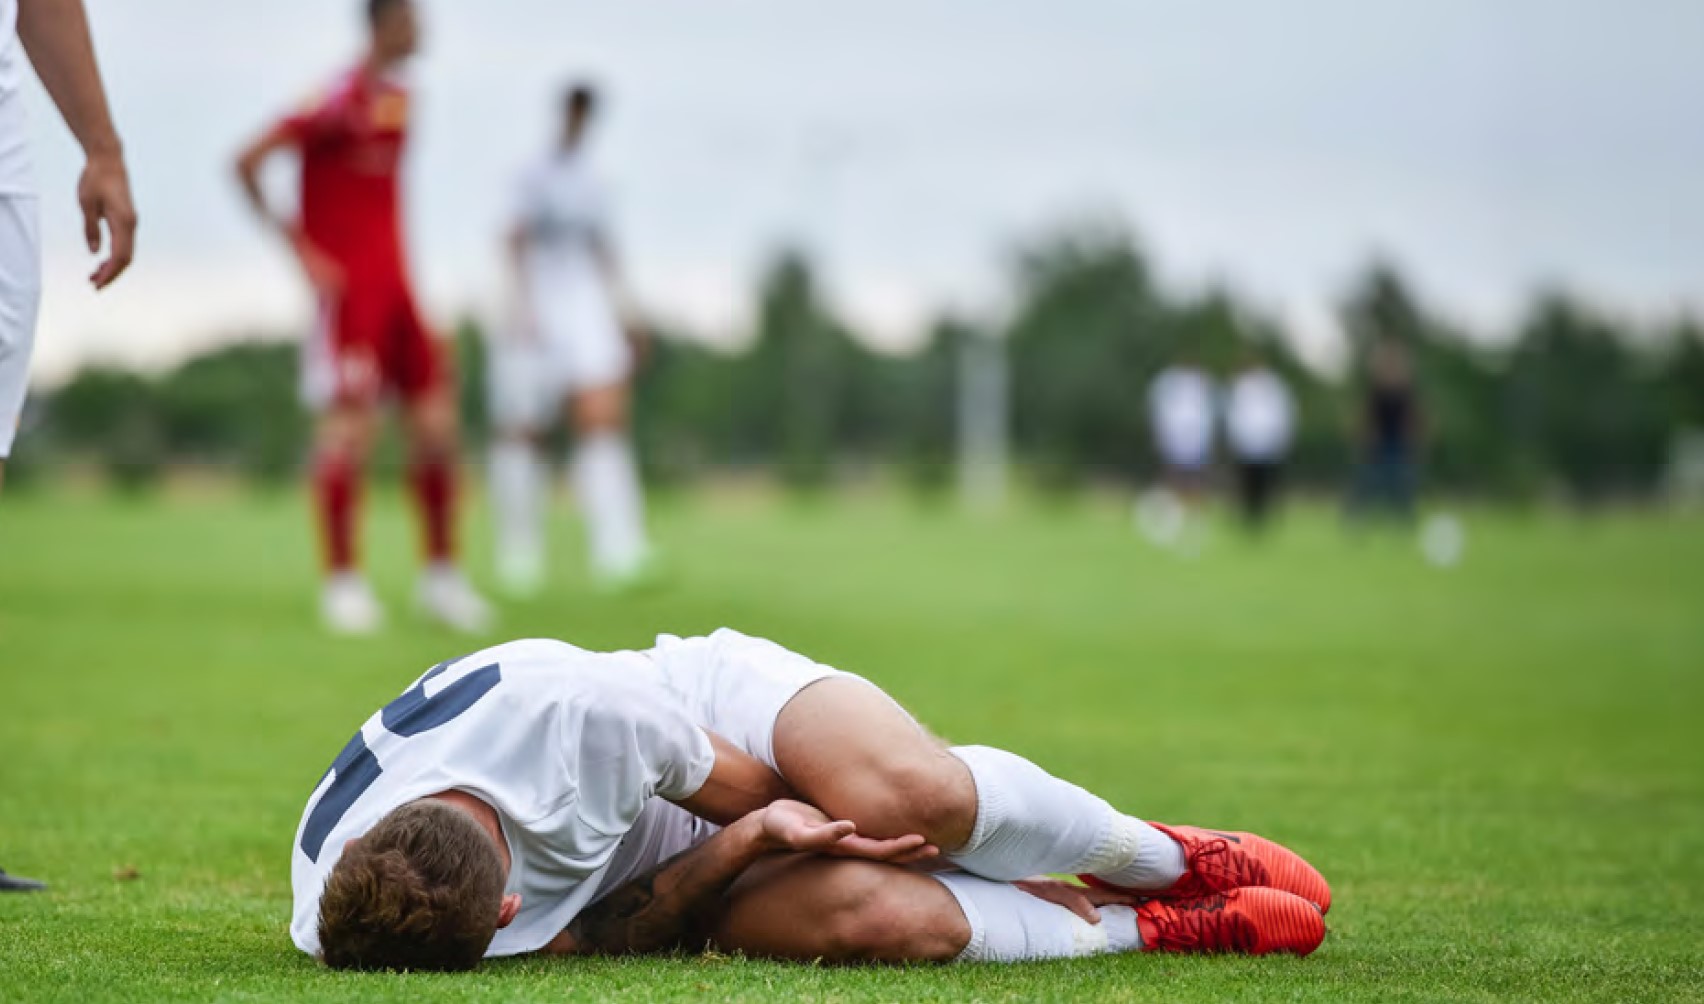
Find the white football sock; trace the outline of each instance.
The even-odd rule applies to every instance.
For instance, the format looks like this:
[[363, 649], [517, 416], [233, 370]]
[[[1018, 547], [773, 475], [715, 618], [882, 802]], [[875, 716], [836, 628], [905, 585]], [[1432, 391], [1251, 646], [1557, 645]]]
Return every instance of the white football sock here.
[[[992, 880], [1009, 881], [1047, 873], [1083, 873], [1128, 877], [1133, 868], [1143, 883], [1138, 888], [1163, 888], [1182, 876], [1182, 854], [1175, 842], [1142, 821], [1119, 812], [1094, 794], [1053, 776], [1022, 757], [990, 747], [966, 746], [949, 750], [969, 768], [977, 791], [977, 815], [971, 836], [963, 848], [949, 854], [947, 858], [965, 870]], [[1165, 852], [1165, 844], [1177, 849], [1175, 860]], [[1173, 862], [1177, 864], [1176, 873], [1165, 877]]]
[[1100, 906], [1101, 923], [1091, 924], [1062, 906], [1042, 900], [1014, 886], [962, 873], [940, 873], [933, 875], [954, 895], [971, 929], [971, 939], [954, 961], [1010, 963], [1085, 956], [1139, 950], [1141, 943], [1135, 909], [1123, 906]]
[[1122, 888], [1146, 891], [1163, 890], [1175, 884], [1184, 874], [1188, 866], [1182, 845], [1151, 825], [1135, 820], [1139, 843], [1136, 859], [1123, 868], [1095, 872], [1096, 877]]
[[631, 573], [645, 557], [648, 549], [643, 523], [642, 491], [632, 450], [626, 436], [611, 432], [593, 432], [580, 441], [573, 467], [575, 486], [585, 511], [592, 565], [597, 572], [616, 575]]
[[540, 517], [541, 476], [539, 458], [530, 444], [500, 439], [492, 445], [488, 459], [491, 495], [496, 524], [496, 541], [500, 559], [528, 561], [541, 550]]

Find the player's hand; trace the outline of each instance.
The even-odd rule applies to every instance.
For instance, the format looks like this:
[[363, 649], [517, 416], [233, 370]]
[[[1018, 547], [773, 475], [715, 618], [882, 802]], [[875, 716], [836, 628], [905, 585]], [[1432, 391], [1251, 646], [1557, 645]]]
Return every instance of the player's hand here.
[[1141, 901], [1140, 897], [1120, 891], [1081, 886], [1047, 877], [1033, 877], [1012, 884], [1035, 897], [1064, 907], [1091, 924], [1098, 924], [1102, 920], [1097, 907], [1109, 905], [1137, 906]]
[[636, 314], [630, 311], [622, 317], [621, 326], [633, 354], [635, 370], [642, 370], [648, 367], [654, 352], [654, 336], [648, 325]]
[[761, 810], [761, 833], [766, 848], [773, 851], [817, 853], [902, 864], [906, 864], [932, 857], [939, 852], [923, 837], [915, 834], [893, 839], [881, 840], [857, 835], [855, 823], [832, 820], [819, 810], [807, 804], [790, 800], [777, 800]]
[[292, 249], [315, 291], [322, 296], [331, 296], [340, 293], [345, 287], [347, 278], [343, 268], [338, 262], [311, 241], [299, 230], [292, 230], [289, 235]]
[[106, 240], [110, 254], [89, 277], [96, 290], [106, 288], [125, 271], [132, 262], [138, 219], [132, 200], [127, 171], [121, 154], [95, 154], [87, 160], [77, 186], [77, 197], [83, 215], [85, 240], [91, 254], [101, 253], [103, 242], [102, 222], [106, 225]]

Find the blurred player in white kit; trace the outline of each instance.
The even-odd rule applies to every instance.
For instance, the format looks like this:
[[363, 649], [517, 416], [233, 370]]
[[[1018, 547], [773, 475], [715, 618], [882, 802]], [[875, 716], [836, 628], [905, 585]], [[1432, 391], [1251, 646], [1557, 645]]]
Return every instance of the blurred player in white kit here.
[[540, 437], [564, 406], [574, 434], [571, 479], [586, 519], [593, 576], [602, 588], [621, 589], [645, 579], [651, 555], [644, 524], [643, 495], [629, 429], [630, 385], [635, 363], [632, 339], [638, 332], [624, 307], [621, 279], [607, 219], [607, 195], [586, 153], [587, 135], [599, 102], [596, 90], [584, 83], [572, 86], [564, 96], [560, 134], [552, 149], [522, 174], [508, 240], [516, 291], [516, 318], [491, 344], [489, 399], [495, 439], [490, 455], [490, 475], [497, 530], [498, 576], [509, 591], [524, 595], [537, 590], [545, 572], [542, 530], [545, 468], [539, 456]]
[[[76, 192], [84, 218], [84, 239], [91, 253], [101, 250], [105, 222], [111, 254], [89, 278], [95, 289], [104, 289], [125, 271], [131, 260], [137, 223], [122, 147], [112, 121], [92, 45], [83, 0], [0, 0], [0, 485], [11, 450], [25, 397], [41, 287], [41, 256], [37, 201], [25, 103], [26, 55], [87, 158]], [[38, 890], [43, 884], [0, 871], [0, 892]]]
[[1242, 517], [1251, 532], [1263, 529], [1275, 510], [1284, 467], [1294, 435], [1295, 403], [1284, 380], [1251, 348], [1226, 393], [1225, 416], [1228, 443], [1237, 467], [1237, 493]]
[[1137, 515], [1145, 532], [1159, 544], [1174, 545], [1186, 542], [1193, 510], [1206, 489], [1212, 461], [1215, 420], [1215, 388], [1212, 378], [1197, 362], [1187, 346], [1153, 380], [1148, 389], [1148, 414], [1155, 447], [1163, 470], [1163, 488], [1144, 497]]

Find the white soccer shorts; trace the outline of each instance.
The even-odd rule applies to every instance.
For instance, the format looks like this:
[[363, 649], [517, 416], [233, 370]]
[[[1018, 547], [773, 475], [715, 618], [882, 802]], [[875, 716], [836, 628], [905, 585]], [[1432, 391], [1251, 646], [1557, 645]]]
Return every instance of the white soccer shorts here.
[[0, 460], [9, 457], [26, 393], [29, 362], [33, 346], [41, 289], [41, 275], [38, 203], [34, 196], [0, 195]]
[[585, 318], [582, 323], [542, 331], [533, 337], [511, 336], [488, 343], [488, 405], [493, 426], [501, 430], [534, 431], [550, 424], [568, 397], [581, 391], [597, 389], [625, 382], [632, 374], [634, 359], [628, 340], [614, 318]]

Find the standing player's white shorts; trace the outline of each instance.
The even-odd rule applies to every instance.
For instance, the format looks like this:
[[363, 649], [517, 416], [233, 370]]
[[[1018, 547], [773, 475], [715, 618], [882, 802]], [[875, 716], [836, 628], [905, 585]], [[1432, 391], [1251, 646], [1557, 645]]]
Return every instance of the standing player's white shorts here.
[[[774, 751], [774, 728], [783, 709], [798, 693], [820, 680], [839, 677], [863, 681], [861, 677], [812, 661], [777, 644], [724, 628], [707, 637], [683, 638], [661, 635], [655, 648], [646, 653], [656, 674], [649, 682], [662, 687], [699, 726], [718, 735], [779, 773]], [[599, 890], [600, 897], [714, 834], [719, 829], [664, 799], [651, 799], [620, 847]]]
[[32, 352], [41, 288], [40, 243], [37, 199], [32, 195], [0, 195], [0, 460], [9, 457], [26, 393], [29, 360]]
[[[577, 393], [623, 383], [631, 377], [634, 363], [632, 349], [612, 310], [600, 310], [602, 303], [591, 303], [584, 308], [565, 311], [578, 316], [547, 322], [541, 319], [533, 332], [492, 340], [489, 344], [488, 386], [489, 408], [494, 427], [506, 431], [534, 430], [550, 424], [568, 398]], [[606, 300], [600, 291], [595, 299]]]

